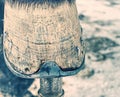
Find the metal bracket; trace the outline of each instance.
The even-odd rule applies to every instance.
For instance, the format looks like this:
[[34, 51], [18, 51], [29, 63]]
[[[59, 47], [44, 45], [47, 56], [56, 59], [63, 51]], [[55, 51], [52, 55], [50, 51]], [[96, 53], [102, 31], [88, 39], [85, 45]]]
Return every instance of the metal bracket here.
[[49, 61], [45, 62], [37, 72], [32, 74], [24, 74], [17, 72], [19, 71], [14, 70], [14, 68], [12, 68], [10, 63], [8, 61], [5, 55], [5, 51], [4, 53], [4, 57], [5, 61], [7, 64], [7, 65], [11, 72], [17, 76], [24, 78], [52, 78], [53, 76], [53, 78], [57, 77], [61, 77], [75, 75], [76, 74], [85, 67], [84, 62], [85, 58], [84, 58], [82, 63], [79, 68], [75, 69], [66, 70], [62, 70], [54, 61]]

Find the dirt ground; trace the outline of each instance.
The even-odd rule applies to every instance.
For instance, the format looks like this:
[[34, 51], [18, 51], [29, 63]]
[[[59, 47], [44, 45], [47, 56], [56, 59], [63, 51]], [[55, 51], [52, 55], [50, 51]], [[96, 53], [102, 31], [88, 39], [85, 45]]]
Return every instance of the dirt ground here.
[[79, 15], [80, 21], [83, 28], [84, 39], [86, 40], [86, 62], [85, 60], [86, 67], [85, 69], [75, 76], [71, 77], [64, 78], [64, 87], [66, 94], [65, 92], [65, 97], [119, 97], [120, 95], [120, 68], [120, 62], [119, 64], [120, 58], [120, 9], [120, 1], [118, 0], [77, 0], [77, 4]]

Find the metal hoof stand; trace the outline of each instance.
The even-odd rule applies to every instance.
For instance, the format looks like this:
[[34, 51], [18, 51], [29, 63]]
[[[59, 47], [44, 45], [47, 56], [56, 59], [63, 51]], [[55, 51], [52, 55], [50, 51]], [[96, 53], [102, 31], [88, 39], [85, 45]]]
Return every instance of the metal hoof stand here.
[[[84, 67], [83, 63], [82, 65], [79, 69], [71, 71], [65, 71], [59, 70], [61, 69], [57, 67], [57, 64], [52, 63], [48, 63], [47, 62], [48, 66], [49, 69], [46, 68], [46, 64], [45, 67], [45, 68], [43, 72], [45, 72], [46, 78], [45, 76], [42, 78], [40, 78], [40, 90], [39, 91], [40, 97], [63, 97], [64, 95], [64, 90], [62, 88], [62, 77], [67, 76], [69, 76], [75, 74], [83, 68]], [[53, 64], [54, 66], [51, 65], [50, 67], [49, 64]], [[54, 69], [50, 69], [50, 68], [54, 68]], [[44, 68], [43, 66], [42, 70]], [[55, 65], [55, 68], [54, 67]]]
[[3, 46], [4, 57], [7, 65], [10, 70], [16, 75], [23, 78], [40, 78], [40, 84], [39, 97], [63, 97], [64, 95], [64, 91], [62, 88], [62, 77], [67, 76], [75, 75], [76, 74], [83, 68], [84, 68], [84, 55], [85, 57], [84, 48], [84, 44], [82, 39], [82, 35], [81, 28], [79, 22], [78, 15], [75, 3], [75, 0], [53, 0], [39, 0], [6, 0], [5, 4], [4, 33], [4, 37], [3, 41], [4, 47]]

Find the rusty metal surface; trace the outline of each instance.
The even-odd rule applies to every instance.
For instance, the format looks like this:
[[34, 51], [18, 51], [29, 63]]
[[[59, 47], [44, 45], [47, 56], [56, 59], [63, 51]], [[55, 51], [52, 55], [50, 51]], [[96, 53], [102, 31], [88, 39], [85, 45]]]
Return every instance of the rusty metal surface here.
[[28, 74], [32, 74], [38, 71], [43, 63], [47, 61], [52, 61], [56, 62], [59, 66], [60, 68], [65, 69], [74, 69], [78, 67], [79, 67], [82, 62], [84, 57], [83, 44], [81, 39], [82, 35], [80, 28], [79, 21], [77, 16], [77, 12], [75, 4], [70, 4], [66, 2], [63, 4], [55, 8], [50, 7], [47, 5], [40, 6], [38, 5], [33, 5], [29, 6], [25, 5], [20, 6], [16, 4], [16, 5], [11, 6], [8, 2], [6, 2], [5, 7], [5, 13], [4, 34], [4, 50], [5, 58], [12, 67], [13, 68], [17, 71], [21, 73]]

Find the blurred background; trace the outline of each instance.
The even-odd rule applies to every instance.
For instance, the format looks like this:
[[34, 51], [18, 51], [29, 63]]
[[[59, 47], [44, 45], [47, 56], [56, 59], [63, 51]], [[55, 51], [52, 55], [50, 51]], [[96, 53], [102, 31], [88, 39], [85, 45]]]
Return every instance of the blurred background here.
[[86, 68], [78, 74], [77, 75], [72, 77], [68, 77], [64, 79], [64, 87], [66, 91], [66, 93], [65, 97], [119, 97], [120, 95], [120, 46], [120, 0], [77, 0], [76, 2], [78, 10], [80, 22], [83, 29], [83, 36], [86, 43], [86, 58], [85, 62]]
[[[65, 91], [65, 97], [119, 97], [120, 95], [120, 0], [76, 0], [76, 4], [77, 6], [80, 23], [83, 29], [83, 39], [85, 40], [86, 50], [86, 58], [85, 63], [86, 67], [80, 72], [77, 75], [63, 78], [63, 88]], [[22, 97], [24, 94], [24, 97], [30, 97], [33, 95], [37, 95], [37, 92], [40, 87], [39, 86], [39, 79], [31, 80], [22, 79], [15, 76], [8, 70], [5, 64], [2, 53], [0, 53], [0, 97]], [[2, 34], [3, 30], [3, 0], [1, 0], [0, 3], [0, 34]], [[0, 36], [0, 44], [2, 44], [2, 39]], [[0, 52], [1, 50], [2, 49], [0, 45]]]

